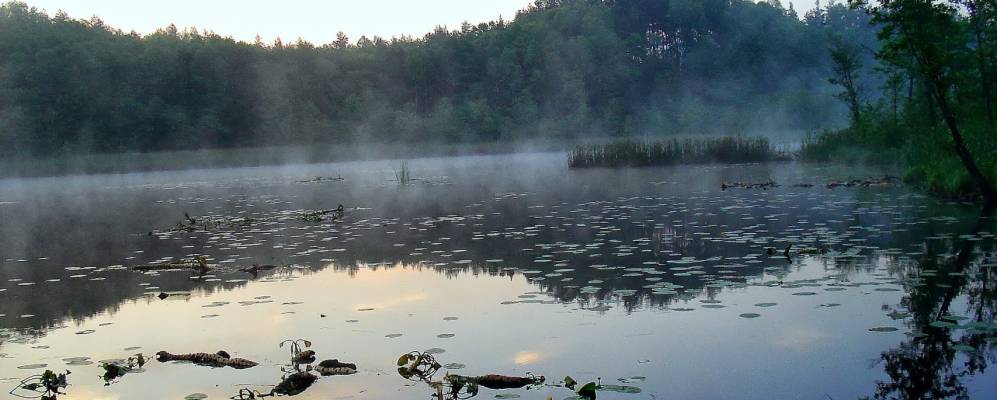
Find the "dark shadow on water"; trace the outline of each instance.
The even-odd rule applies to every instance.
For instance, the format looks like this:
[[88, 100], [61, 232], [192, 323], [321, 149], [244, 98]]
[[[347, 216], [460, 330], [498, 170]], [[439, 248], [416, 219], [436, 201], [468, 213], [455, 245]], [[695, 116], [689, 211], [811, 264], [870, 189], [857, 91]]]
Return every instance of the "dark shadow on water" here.
[[[997, 358], [997, 349], [994, 345], [997, 337], [994, 324], [997, 307], [997, 291], [994, 286], [997, 275], [994, 266], [997, 261], [997, 253], [994, 248], [980, 248], [977, 241], [965, 238], [949, 243], [929, 243], [916, 268], [905, 272], [911, 277], [905, 285], [907, 294], [899, 305], [911, 314], [910, 326], [913, 331], [911, 337], [896, 347], [881, 354], [880, 363], [890, 380], [877, 383], [875, 397], [881, 399], [969, 398], [975, 396], [966, 388], [966, 380], [984, 372]], [[975, 226], [966, 233], [971, 236], [993, 226], [993, 209], [988, 209], [981, 214]], [[957, 309], [957, 300], [965, 297], [965, 310]]]

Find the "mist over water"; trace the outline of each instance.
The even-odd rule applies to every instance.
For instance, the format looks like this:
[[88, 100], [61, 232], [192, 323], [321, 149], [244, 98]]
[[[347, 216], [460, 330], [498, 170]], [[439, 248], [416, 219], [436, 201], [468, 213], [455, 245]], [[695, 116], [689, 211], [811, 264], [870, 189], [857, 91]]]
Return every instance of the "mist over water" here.
[[[0, 381], [13, 384], [36, 367], [73, 370], [67, 398], [180, 398], [197, 392], [224, 399], [244, 388], [267, 388], [280, 381], [286, 354], [276, 343], [288, 338], [308, 338], [320, 356], [358, 363], [356, 375], [322, 378], [300, 398], [429, 398], [434, 391], [396, 375], [394, 360], [408, 351], [439, 348], [436, 358], [460, 374], [545, 375], [552, 383], [564, 376], [639, 388], [640, 394], [600, 392], [599, 399], [727, 397], [760, 398], [899, 396], [904, 374], [941, 386], [948, 369], [958, 374], [956, 387], [977, 398], [994, 386], [995, 378], [981, 366], [993, 355], [989, 294], [972, 289], [994, 273], [994, 227], [969, 206], [939, 201], [895, 186], [825, 189], [823, 182], [871, 173], [850, 167], [818, 167], [792, 163], [574, 170], [566, 168], [563, 152], [3, 180], [0, 201], [0, 290]], [[157, 352], [213, 352], [220, 349], [262, 364], [246, 371], [154, 362], [104, 387], [96, 361]], [[947, 357], [924, 356], [938, 368], [897, 372], [892, 367], [927, 343], [945, 343]], [[206, 275], [187, 270], [140, 272], [131, 267], [190, 258], [204, 254], [212, 268]], [[251, 219], [251, 223], [188, 232], [171, 230], [186, 214], [196, 219]], [[485, 391], [478, 395], [518, 394], [525, 398], [571, 396], [567, 388], [543, 387], [535, 390]], [[343, 220], [300, 221], [306, 211], [335, 209], [341, 203], [346, 210]], [[783, 185], [769, 190], [721, 189], [720, 182], [761, 182], [770, 180]], [[945, 266], [966, 242], [972, 244], [967, 263], [957, 271]], [[934, 328], [942, 316], [958, 316], [957, 328]], [[402, 167], [414, 178], [406, 185], [395, 180]], [[255, 273], [241, 271], [255, 264], [278, 266]], [[93, 364], [65, 365], [83, 356]], [[828, 248], [830, 253], [807, 253], [807, 249]], [[781, 252], [792, 243], [789, 260]]]
[[349, 37], [340, 31], [330, 43], [284, 40], [243, 42], [205, 30], [167, 26], [150, 34], [125, 33], [96, 17], [82, 21], [16, 1], [0, 3], [0, 388], [15, 397], [51, 399], [252, 399], [288, 396], [305, 399], [802, 399], [993, 399], [997, 381], [991, 365], [997, 358], [997, 229], [990, 204], [995, 204], [992, 82], [993, 8], [986, 2], [821, 3], [802, 15], [778, 0], [537, 0], [508, 19], [434, 29], [421, 37]]

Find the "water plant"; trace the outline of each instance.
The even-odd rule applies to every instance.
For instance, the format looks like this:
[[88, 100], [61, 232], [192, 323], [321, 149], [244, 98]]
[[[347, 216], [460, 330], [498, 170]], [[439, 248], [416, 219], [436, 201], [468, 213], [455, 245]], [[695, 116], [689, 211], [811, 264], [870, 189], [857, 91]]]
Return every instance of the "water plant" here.
[[399, 169], [394, 170], [394, 174], [397, 182], [402, 185], [408, 185], [414, 180], [411, 175], [411, 172], [406, 162], [402, 162]]
[[292, 358], [297, 357], [301, 354], [303, 350], [311, 347], [312, 343], [311, 341], [303, 339], [288, 339], [279, 343], [279, 348], [283, 348], [285, 344], [288, 344], [291, 352]]
[[105, 386], [109, 386], [128, 373], [140, 371], [146, 361], [143, 355], [140, 353], [124, 360], [120, 360], [101, 362], [100, 367], [104, 372], [101, 376]]
[[59, 394], [66, 394], [60, 391], [68, 386], [68, 375], [72, 372], [68, 371], [64, 373], [58, 374], [50, 370], [46, 370], [45, 372], [39, 375], [30, 376], [21, 380], [9, 393], [12, 396], [23, 398], [39, 398], [43, 400], [55, 400]]

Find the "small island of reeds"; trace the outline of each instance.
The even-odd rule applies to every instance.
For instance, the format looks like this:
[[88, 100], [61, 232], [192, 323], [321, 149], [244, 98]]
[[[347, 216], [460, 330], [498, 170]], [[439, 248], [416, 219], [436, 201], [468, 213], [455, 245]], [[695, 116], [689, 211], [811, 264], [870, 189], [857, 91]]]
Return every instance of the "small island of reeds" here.
[[569, 152], [568, 163], [570, 168], [601, 167], [637, 167], [681, 164], [722, 163], [743, 163], [788, 160], [791, 156], [778, 150], [764, 137], [752, 137], [722, 136], [724, 137], [676, 138], [653, 141], [626, 139], [606, 143], [580, 145]]

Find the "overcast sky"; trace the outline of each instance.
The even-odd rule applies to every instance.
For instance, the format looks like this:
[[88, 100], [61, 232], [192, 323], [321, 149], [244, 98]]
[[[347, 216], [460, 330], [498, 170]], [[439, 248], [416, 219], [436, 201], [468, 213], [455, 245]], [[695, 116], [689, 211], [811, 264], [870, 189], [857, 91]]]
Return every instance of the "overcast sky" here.
[[[345, 31], [354, 42], [360, 35], [389, 37], [403, 35], [421, 36], [440, 24], [456, 29], [464, 20], [475, 23], [497, 19], [501, 14], [507, 21], [532, 0], [285, 0], [279, 1], [233, 0], [26, 0], [27, 4], [47, 10], [50, 15], [61, 9], [74, 18], [88, 18], [94, 15], [101, 17], [108, 25], [128, 31], [132, 30], [145, 34], [173, 23], [181, 28], [192, 26], [250, 42], [258, 34], [268, 42], [279, 36], [286, 42], [295, 40], [299, 37], [318, 44], [334, 41], [337, 31]], [[813, 7], [813, 0], [791, 0], [800, 14]], [[783, 0], [783, 4], [788, 6], [791, 1]]]

